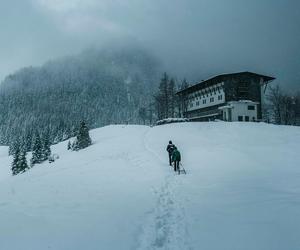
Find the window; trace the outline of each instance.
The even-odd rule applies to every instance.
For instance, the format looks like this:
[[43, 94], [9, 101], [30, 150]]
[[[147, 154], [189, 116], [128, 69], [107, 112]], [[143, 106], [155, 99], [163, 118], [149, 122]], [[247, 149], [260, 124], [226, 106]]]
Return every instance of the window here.
[[238, 121], [243, 121], [243, 116], [238, 116]]
[[196, 106], [199, 106], [199, 101], [197, 101], [196, 104]]
[[248, 122], [249, 122], [249, 116], [245, 116], [245, 121]]
[[222, 95], [219, 95], [218, 98], [218, 100], [222, 100]]
[[214, 102], [214, 97], [211, 97], [210, 100], [210, 102]]
[[206, 104], [206, 100], [204, 98], [203, 103], [204, 104]]
[[248, 105], [248, 110], [255, 110], [255, 106], [253, 105]]

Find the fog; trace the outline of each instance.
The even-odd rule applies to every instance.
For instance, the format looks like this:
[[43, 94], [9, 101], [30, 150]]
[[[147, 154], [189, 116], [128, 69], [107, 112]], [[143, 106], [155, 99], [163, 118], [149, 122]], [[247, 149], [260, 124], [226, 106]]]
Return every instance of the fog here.
[[59, 57], [78, 53], [83, 50], [90, 47], [100, 48], [111, 43], [132, 43], [144, 47], [152, 52], [163, 62], [162, 71], [166, 71], [180, 79], [185, 77], [191, 82], [199, 81], [210, 76], [226, 72], [253, 71], [273, 76], [277, 78], [276, 82], [289, 91], [300, 90], [300, 1], [294, 0], [191, 0], [114, 0], [21, 0], [1, 0], [0, 19], [0, 79], [22, 67], [33, 65], [38, 66], [49, 60]]

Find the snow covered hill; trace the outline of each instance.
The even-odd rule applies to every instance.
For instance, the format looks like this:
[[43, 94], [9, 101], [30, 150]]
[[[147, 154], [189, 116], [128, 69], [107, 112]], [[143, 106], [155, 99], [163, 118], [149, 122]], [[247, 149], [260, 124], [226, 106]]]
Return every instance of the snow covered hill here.
[[[0, 147], [0, 250], [7, 250], [97, 250], [156, 249], [189, 250], [232, 249], [247, 250], [295, 250], [300, 248], [300, 127], [275, 126], [259, 123], [219, 123], [188, 123], [164, 125], [151, 128], [144, 126], [109, 126], [91, 131], [91, 136], [94, 142], [93, 146], [78, 152], [67, 151], [67, 142], [61, 143], [52, 147], [53, 153], [58, 153], [61, 158], [52, 164], [46, 163], [36, 166], [28, 172], [14, 177], [10, 176], [10, 160], [7, 156], [7, 148]], [[168, 165], [166, 147], [171, 138], [182, 153], [182, 162], [187, 171], [187, 175], [176, 175]]]

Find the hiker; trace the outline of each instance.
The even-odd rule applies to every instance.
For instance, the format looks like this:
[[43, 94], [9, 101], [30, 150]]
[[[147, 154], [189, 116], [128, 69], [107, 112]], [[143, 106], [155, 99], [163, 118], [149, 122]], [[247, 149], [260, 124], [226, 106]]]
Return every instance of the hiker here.
[[172, 154], [172, 162], [174, 162], [174, 169], [175, 173], [177, 171], [179, 171], [179, 165], [181, 160], [181, 156], [180, 153], [176, 147], [174, 147]]
[[166, 150], [168, 151], [169, 157], [169, 165], [172, 166], [172, 159], [171, 156], [172, 158], [172, 153], [175, 147], [175, 146], [172, 142], [171, 140], [170, 140]]

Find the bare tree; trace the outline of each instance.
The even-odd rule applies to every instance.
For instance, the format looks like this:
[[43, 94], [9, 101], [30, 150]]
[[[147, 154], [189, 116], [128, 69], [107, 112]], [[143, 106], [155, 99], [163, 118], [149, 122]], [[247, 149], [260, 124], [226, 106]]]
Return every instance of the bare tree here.
[[268, 96], [268, 99], [271, 103], [274, 114], [275, 123], [277, 124], [281, 124], [282, 120], [281, 108], [282, 102], [282, 92], [279, 86], [278, 85], [275, 87], [270, 87], [270, 92]]
[[293, 125], [300, 125], [300, 94], [298, 93], [294, 96], [283, 92], [278, 85], [270, 88], [270, 92], [268, 96], [268, 100], [270, 101], [274, 115], [274, 120], [276, 124]]

